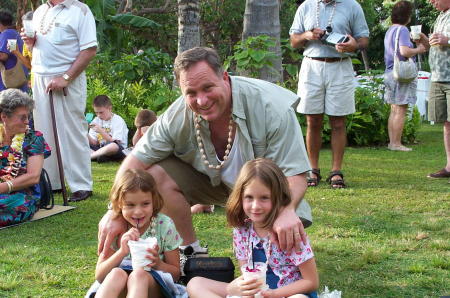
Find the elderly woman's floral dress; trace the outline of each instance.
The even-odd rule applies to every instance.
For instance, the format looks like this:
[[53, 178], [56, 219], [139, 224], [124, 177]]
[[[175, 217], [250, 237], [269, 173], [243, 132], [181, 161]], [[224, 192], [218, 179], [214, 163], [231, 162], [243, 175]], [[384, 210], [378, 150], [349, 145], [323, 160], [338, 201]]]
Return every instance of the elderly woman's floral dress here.
[[[0, 147], [0, 181], [4, 182], [12, 179], [12, 169], [14, 161], [19, 164], [17, 177], [26, 173], [27, 159], [32, 156], [43, 154], [45, 158], [50, 156], [50, 149], [43, 137], [42, 133], [38, 131], [28, 130], [23, 139], [22, 150], [15, 150], [13, 144]], [[18, 223], [31, 219], [38, 209], [40, 198], [40, 192], [39, 183], [21, 190], [14, 191], [8, 194], [0, 194], [0, 227]]]

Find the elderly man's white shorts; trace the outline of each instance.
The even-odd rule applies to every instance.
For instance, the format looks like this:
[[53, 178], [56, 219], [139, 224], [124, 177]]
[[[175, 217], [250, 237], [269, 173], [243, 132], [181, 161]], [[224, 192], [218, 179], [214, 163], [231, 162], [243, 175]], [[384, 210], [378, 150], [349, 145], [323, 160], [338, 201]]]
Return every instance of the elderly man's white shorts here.
[[351, 59], [346, 59], [336, 62], [328, 62], [315, 60], [305, 57], [302, 62], [301, 68], [299, 73], [298, 94], [300, 98], [300, 103], [297, 108], [298, 112], [304, 114], [325, 114], [333, 116], [344, 116], [355, 112], [354, 89], [354, 77]]

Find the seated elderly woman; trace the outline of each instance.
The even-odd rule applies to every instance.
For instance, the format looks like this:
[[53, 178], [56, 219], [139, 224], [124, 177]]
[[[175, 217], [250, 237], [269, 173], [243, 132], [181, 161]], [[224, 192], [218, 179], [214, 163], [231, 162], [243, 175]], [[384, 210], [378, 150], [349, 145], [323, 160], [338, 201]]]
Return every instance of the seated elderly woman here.
[[44, 139], [42, 133], [29, 129], [28, 126], [29, 115], [34, 105], [33, 100], [25, 93], [17, 89], [8, 89], [0, 92], [0, 115], [1, 119], [0, 128], [0, 227], [18, 223], [31, 219], [38, 209], [40, 198], [39, 182], [44, 160], [44, 158], [50, 156], [50, 149]]

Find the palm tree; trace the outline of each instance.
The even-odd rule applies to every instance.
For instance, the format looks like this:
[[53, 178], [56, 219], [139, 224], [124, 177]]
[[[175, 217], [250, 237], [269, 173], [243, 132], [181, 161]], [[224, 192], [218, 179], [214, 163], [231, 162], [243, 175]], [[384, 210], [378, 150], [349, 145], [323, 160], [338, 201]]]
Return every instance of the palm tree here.
[[199, 0], [177, 0], [178, 4], [178, 54], [186, 50], [190, 49], [194, 47], [200, 46], [200, 21], [199, 4]]
[[270, 49], [272, 51], [276, 54], [276, 58], [272, 61], [273, 65], [273, 70], [269, 67], [265, 67], [260, 70], [260, 78], [272, 82], [278, 82], [282, 81], [282, 64], [281, 62], [282, 58], [280, 44], [280, 39], [279, 0], [246, 0], [246, 6], [244, 16], [244, 26], [242, 39], [244, 40], [251, 36], [266, 35], [274, 38], [276, 42], [276, 46]]

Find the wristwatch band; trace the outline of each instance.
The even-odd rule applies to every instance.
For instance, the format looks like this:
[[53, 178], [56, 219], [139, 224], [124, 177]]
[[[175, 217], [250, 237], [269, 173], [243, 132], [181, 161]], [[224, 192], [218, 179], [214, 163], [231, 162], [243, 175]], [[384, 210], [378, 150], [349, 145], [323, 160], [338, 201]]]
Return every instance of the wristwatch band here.
[[63, 79], [69, 82], [71, 79], [71, 77], [66, 73], [64, 73], [62, 77], [63, 77]]

